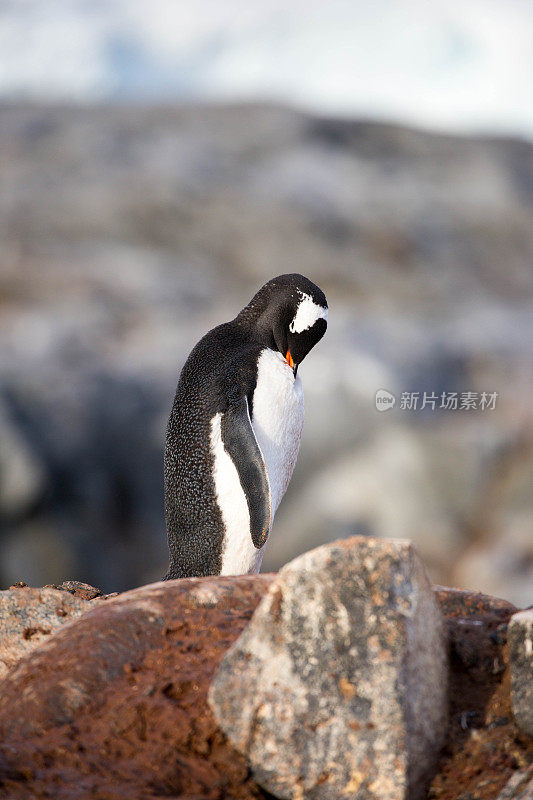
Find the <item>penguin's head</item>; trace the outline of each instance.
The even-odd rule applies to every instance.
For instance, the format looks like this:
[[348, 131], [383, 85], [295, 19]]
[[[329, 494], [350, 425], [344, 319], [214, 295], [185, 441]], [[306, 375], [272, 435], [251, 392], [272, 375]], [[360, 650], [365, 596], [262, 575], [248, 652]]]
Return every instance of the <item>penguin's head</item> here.
[[281, 353], [296, 374], [298, 366], [314, 346], [323, 336], [327, 327], [328, 306], [326, 298], [321, 289], [303, 275], [293, 273], [277, 276], [264, 285], [237, 319], [244, 315], [245, 319], [255, 324], [258, 335], [267, 345]]

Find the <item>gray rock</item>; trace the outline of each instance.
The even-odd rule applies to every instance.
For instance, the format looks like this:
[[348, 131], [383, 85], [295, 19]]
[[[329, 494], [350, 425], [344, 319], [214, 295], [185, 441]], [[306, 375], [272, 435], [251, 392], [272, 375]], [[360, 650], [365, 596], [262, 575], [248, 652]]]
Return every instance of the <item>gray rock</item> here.
[[533, 608], [514, 614], [510, 621], [508, 631], [511, 678], [511, 699], [513, 712], [516, 722], [525, 733], [533, 738]]
[[249, 758], [255, 779], [268, 791], [282, 798], [393, 800], [419, 797], [445, 735], [447, 670], [442, 619], [422, 563], [413, 546], [408, 541], [355, 537], [312, 550], [288, 564], [273, 582], [245, 631], [222, 661], [210, 690], [210, 703], [217, 720], [234, 746]]
[[518, 771], [512, 776], [498, 796], [495, 800], [533, 800], [533, 767], [525, 771]]
[[45, 588], [20, 587], [0, 592], [0, 679], [4, 677], [15, 664], [69, 620], [82, 614], [93, 604], [89, 601], [74, 596], [67, 591]]

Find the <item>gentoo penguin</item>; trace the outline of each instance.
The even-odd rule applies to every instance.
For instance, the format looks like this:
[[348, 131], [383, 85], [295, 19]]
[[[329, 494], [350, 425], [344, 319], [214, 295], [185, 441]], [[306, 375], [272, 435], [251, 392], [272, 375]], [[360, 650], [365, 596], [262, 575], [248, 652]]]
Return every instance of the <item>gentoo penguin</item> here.
[[299, 449], [304, 416], [303, 386], [297, 372], [298, 366], [326, 331], [328, 308], [325, 295], [315, 284], [301, 274], [285, 274], [268, 281], [233, 320], [209, 331], [192, 350], [181, 372], [167, 429], [164, 466], [165, 480], [165, 513], [171, 565], [165, 579], [219, 574], [224, 575], [258, 572], [275, 513], [290, 481]]

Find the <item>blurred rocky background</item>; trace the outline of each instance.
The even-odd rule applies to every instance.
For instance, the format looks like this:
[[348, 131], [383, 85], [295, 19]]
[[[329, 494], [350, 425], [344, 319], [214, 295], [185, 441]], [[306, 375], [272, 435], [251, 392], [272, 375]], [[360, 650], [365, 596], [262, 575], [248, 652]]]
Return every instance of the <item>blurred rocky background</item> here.
[[[167, 570], [162, 487], [163, 432], [180, 368], [193, 345], [209, 328], [234, 316], [266, 280], [281, 272], [301, 271], [325, 289], [330, 305], [329, 332], [300, 368], [306, 396], [306, 425], [298, 465], [276, 520], [262, 569], [272, 570], [316, 544], [355, 533], [410, 538], [416, 543], [436, 582], [485, 591], [524, 606], [533, 602], [533, 158], [531, 106], [518, 91], [524, 78], [529, 9], [484, 1], [491, 14], [481, 17], [484, 3], [387, 4], [327, 4], [311, 3], [307, 14], [287, 14], [278, 0], [265, 0], [238, 18], [206, 0], [185, 15], [184, 4], [164, 4], [168, 18], [142, 2], [89, 5], [73, 0], [50, 3], [47, 17], [33, 1], [2, 7], [0, 102], [0, 586], [23, 580], [35, 586], [75, 578], [114, 592], [155, 580]], [[494, 409], [439, 409], [441, 393], [498, 393]], [[401, 407], [402, 392], [436, 393], [438, 407], [410, 411]], [[376, 411], [375, 394], [380, 388], [396, 394], [395, 408]], [[364, 37], [384, 48], [385, 65], [377, 66]], [[319, 43], [336, 42], [336, 58]], [[278, 69], [269, 85], [264, 65]], [[368, 121], [370, 116], [404, 123]]]
[[[325, 289], [331, 308], [328, 335], [301, 367], [308, 414], [298, 467], [278, 515], [263, 567], [274, 570], [294, 555], [326, 540], [358, 533], [412, 538], [438, 581], [483, 590], [526, 605], [533, 585], [533, 146], [522, 141], [443, 136], [392, 126], [317, 117], [274, 106], [154, 108], [4, 106], [1, 110], [1, 453], [0, 458], [1, 584], [21, 579], [36, 585], [73, 578], [116, 591], [160, 578], [167, 565], [162, 505], [162, 451], [165, 425], [179, 371], [190, 349], [209, 327], [232, 317], [267, 278], [286, 271], [302, 271]], [[401, 392], [498, 392], [495, 410], [407, 410], [400, 407]], [[384, 387], [399, 398], [393, 410], [376, 411], [375, 392]]]

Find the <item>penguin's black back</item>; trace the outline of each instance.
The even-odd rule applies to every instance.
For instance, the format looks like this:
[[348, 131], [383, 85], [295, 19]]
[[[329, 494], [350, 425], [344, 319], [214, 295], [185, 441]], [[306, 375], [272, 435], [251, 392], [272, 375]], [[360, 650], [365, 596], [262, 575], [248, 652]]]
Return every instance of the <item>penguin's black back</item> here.
[[251, 416], [253, 395], [257, 379], [257, 362], [263, 346], [252, 337], [247, 326], [234, 321], [219, 326], [207, 333], [193, 349], [181, 372], [167, 428], [164, 465], [165, 489], [165, 511], [170, 558], [170, 565], [167, 579], [189, 576], [219, 574], [221, 569], [224, 528], [222, 517], [217, 502], [213, 475], [214, 459], [210, 444], [212, 418], [218, 413], [224, 413], [230, 404], [244, 397], [248, 398]]

